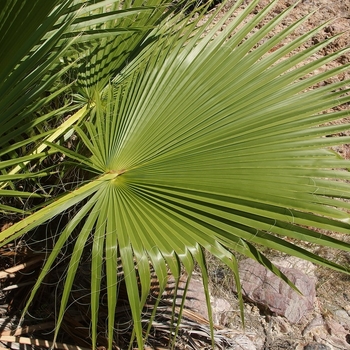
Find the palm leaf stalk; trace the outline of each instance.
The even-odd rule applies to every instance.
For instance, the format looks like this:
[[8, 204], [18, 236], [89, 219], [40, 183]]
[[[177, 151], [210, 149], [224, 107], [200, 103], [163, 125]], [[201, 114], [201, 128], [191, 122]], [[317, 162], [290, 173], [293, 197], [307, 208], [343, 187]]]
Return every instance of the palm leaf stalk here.
[[[349, 233], [349, 163], [329, 148], [350, 141], [348, 137], [323, 137], [349, 129], [347, 124], [328, 124], [348, 115], [348, 111], [321, 113], [336, 106], [350, 103], [349, 80], [311, 89], [316, 83], [350, 69], [349, 64], [317, 74], [312, 74], [315, 70], [349, 51], [345, 49], [307, 64], [301, 64], [331, 42], [336, 36], [298, 53], [293, 53], [326, 25], [326, 23], [282, 46], [283, 40], [309, 18], [303, 18], [269, 39], [269, 34], [292, 9], [288, 9], [270, 21], [254, 34], [248, 35], [262, 21], [277, 2], [273, 1], [252, 19], [246, 19], [259, 1], [255, 0], [228, 24], [225, 31], [217, 35], [219, 24], [210, 29], [210, 21], [199, 27], [195, 21], [168, 20], [174, 26], [170, 31], [163, 21], [135, 45], [134, 55], [128, 64], [113, 60], [115, 46], [106, 39], [101, 48], [89, 51], [92, 58], [87, 65], [81, 65], [77, 74], [82, 98], [87, 100], [86, 116], [74, 130], [79, 137], [82, 153], [67, 148], [51, 139], [44, 144], [53, 151], [64, 153], [72, 162], [91, 173], [75, 188], [1, 233], [2, 246], [73, 208], [77, 211], [61, 232], [35, 284], [24, 312], [26, 312], [36, 293], [63, 248], [73, 235], [77, 236], [65, 278], [55, 334], [55, 340], [66, 311], [79, 264], [89, 245], [91, 253], [91, 314], [92, 346], [97, 347], [97, 328], [102, 279], [106, 279], [108, 307], [107, 330], [110, 350], [114, 345], [115, 309], [117, 304], [119, 283], [117, 268], [120, 261], [133, 320], [134, 334], [138, 348], [143, 348], [150, 330], [142, 327], [142, 312], [149, 295], [153, 270], [158, 279], [160, 299], [166, 287], [168, 270], [178, 280], [183, 268], [190, 277], [196, 262], [207, 277], [207, 269], [203, 253], [205, 249], [232, 269], [239, 288], [237, 261], [232, 251], [254, 259], [295, 288], [289, 280], [258, 250], [257, 246], [268, 247], [346, 273], [346, 268], [316, 255], [287, 239], [311, 243], [350, 252], [350, 244], [321, 233], [317, 229], [326, 229], [345, 234]], [[226, 19], [242, 4], [239, 0], [227, 14]], [[208, 284], [204, 283], [207, 303], [210, 309]], [[264, 44], [257, 45], [265, 37]]]

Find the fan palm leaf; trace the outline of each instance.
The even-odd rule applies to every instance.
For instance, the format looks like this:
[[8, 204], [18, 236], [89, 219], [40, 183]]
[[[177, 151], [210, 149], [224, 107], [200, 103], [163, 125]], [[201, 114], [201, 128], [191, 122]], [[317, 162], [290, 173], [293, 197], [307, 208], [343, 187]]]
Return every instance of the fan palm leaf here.
[[[239, 288], [239, 279], [235, 252], [254, 259], [268, 268], [294, 288], [289, 280], [258, 250], [257, 246], [268, 247], [347, 273], [346, 268], [316, 255], [285, 237], [350, 252], [350, 244], [314, 230], [320, 228], [347, 234], [349, 229], [349, 164], [329, 148], [350, 141], [348, 137], [324, 137], [348, 129], [348, 125], [326, 123], [348, 116], [348, 111], [320, 113], [336, 106], [350, 103], [349, 80], [311, 89], [316, 83], [349, 69], [349, 64], [317, 74], [315, 70], [350, 50], [343, 50], [298, 66], [336, 38], [331, 39], [298, 53], [292, 53], [324, 26], [322, 25], [273, 51], [293, 31], [308, 18], [302, 19], [269, 39], [270, 32], [292, 9], [287, 10], [271, 20], [255, 33], [248, 35], [256, 25], [262, 21], [277, 1], [249, 20], [248, 15], [257, 4], [255, 0], [217, 36], [217, 26], [209, 30], [209, 23], [198, 28], [195, 21], [182, 22], [174, 19], [175, 31], [163, 25], [148, 31], [137, 51], [137, 55], [126, 65], [113, 58], [114, 45], [108, 38], [93, 55], [92, 63], [80, 67], [80, 77], [86, 89], [84, 97], [94, 102], [86, 105], [86, 118], [74, 129], [86, 150], [84, 155], [51, 141], [44, 144], [92, 172], [76, 189], [39, 210], [0, 234], [3, 245], [72, 208], [76, 208], [76, 213], [62, 231], [32, 291], [27, 307], [67, 241], [78, 231], [66, 276], [58, 317], [56, 335], [63, 319], [80, 260], [87, 245], [91, 251], [91, 313], [92, 345], [96, 346], [101, 281], [105, 278], [107, 282], [109, 348], [113, 347], [115, 320], [119, 278], [116, 267], [121, 263], [133, 320], [134, 332], [139, 349], [143, 347], [149, 329], [143, 329], [141, 317], [151, 284], [153, 268], [159, 280], [159, 298], [166, 287], [168, 268], [177, 280], [182, 267], [190, 277], [196, 261], [207, 279], [204, 249], [232, 268]], [[205, 282], [205, 290], [209, 307], [209, 289]], [[227, 17], [240, 5], [239, 0]]]
[[[31, 3], [20, 1], [3, 1], [1, 11], [1, 31], [6, 34], [1, 37], [0, 44], [4, 51], [0, 61], [3, 68], [0, 73], [1, 111], [0, 155], [2, 160], [20, 157], [15, 167], [4, 169], [2, 173], [11, 175], [11, 177], [0, 176], [0, 194], [6, 197], [9, 193], [4, 189], [8, 186], [14, 187], [13, 183], [22, 178], [33, 179], [32, 172], [16, 177], [15, 174], [24, 171], [35, 155], [41, 162], [48, 154], [43, 152], [48, 148], [46, 142], [59, 141], [62, 137], [67, 138], [71, 135], [70, 129], [72, 125], [78, 123], [84, 118], [87, 105], [93, 102], [88, 98], [95, 92], [94, 83], [102, 87], [118, 67], [125, 65], [146, 34], [164, 14], [164, 1], [160, 0], [149, 2], [148, 6], [143, 6], [139, 1], [130, 6], [125, 1], [122, 5], [119, 1], [105, 1], [85, 2], [83, 9], [81, 1], [59, 0], [48, 3], [42, 0], [37, 0]], [[90, 87], [84, 97], [74, 94], [73, 81], [78, 78]], [[47, 107], [56, 99], [64, 100], [64, 104], [52, 111], [46, 112]], [[74, 115], [61, 124], [58, 119], [67, 115], [75, 110]], [[105, 52], [106, 46], [113, 55], [106, 55], [100, 63], [101, 52]], [[19, 210], [0, 204], [3, 211]], [[81, 99], [78, 103], [72, 103], [77, 96]], [[19, 190], [15, 196], [23, 197]], [[99, 66], [104, 68], [99, 72]]]

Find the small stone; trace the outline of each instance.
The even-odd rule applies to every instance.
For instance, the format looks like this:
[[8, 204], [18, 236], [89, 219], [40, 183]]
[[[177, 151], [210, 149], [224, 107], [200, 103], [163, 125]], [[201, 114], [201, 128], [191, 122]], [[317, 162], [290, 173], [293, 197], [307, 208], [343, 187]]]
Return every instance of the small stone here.
[[247, 336], [243, 335], [236, 335], [232, 340], [232, 344], [230, 348], [230, 350], [257, 350], [254, 344]]
[[232, 312], [232, 307], [230, 303], [226, 300], [222, 298], [217, 298], [211, 297], [211, 302], [213, 318], [213, 321], [215, 325], [220, 325], [224, 326], [227, 322], [227, 315], [231, 310]]
[[344, 308], [350, 317], [350, 305], [345, 305]]
[[317, 328], [321, 327], [323, 328], [325, 324], [325, 321], [324, 321], [322, 316], [320, 315], [317, 316], [311, 320], [311, 322], [306, 326], [302, 332], [303, 337], [304, 336], [310, 332], [312, 332]]
[[[208, 312], [205, 293], [202, 279], [198, 278], [192, 278], [189, 284], [188, 290], [186, 295], [186, 299], [184, 303], [184, 307], [196, 313], [201, 316], [208, 321]], [[232, 311], [232, 307], [230, 303], [226, 300], [222, 298], [216, 298], [211, 296], [211, 305], [212, 309], [213, 321], [215, 325], [225, 325], [227, 318], [227, 314]], [[178, 287], [178, 292], [176, 300], [177, 305], [181, 305], [183, 293], [186, 286], [187, 281], [186, 276], [180, 279]], [[166, 292], [163, 296], [165, 299], [172, 300], [173, 297], [172, 292], [175, 288], [175, 281], [173, 277], [169, 277], [168, 284], [168, 288]]]
[[345, 334], [347, 333], [343, 326], [335, 320], [330, 318], [326, 320], [327, 329], [330, 335], [338, 335]]
[[[208, 319], [208, 313], [205, 294], [202, 280], [200, 279], [191, 278], [186, 295], [186, 299], [184, 305], [185, 308], [197, 313], [197, 314], [201, 315], [204, 319]], [[176, 298], [176, 304], [181, 306], [183, 294], [186, 287], [187, 277], [183, 276], [180, 280], [178, 286], [178, 291]], [[167, 290], [163, 296], [166, 299], [170, 300], [174, 297], [173, 292], [175, 289], [175, 279], [171, 276], [168, 281], [168, 286]]]
[[307, 344], [304, 348], [304, 350], [330, 350], [332, 349], [328, 346], [324, 344], [318, 343], [311, 343]]
[[287, 334], [292, 332], [292, 329], [289, 323], [283, 318], [279, 316], [275, 316], [277, 317], [274, 317], [274, 322], [275, 320], [277, 327], [278, 325], [279, 332], [283, 334]]
[[336, 320], [343, 326], [348, 329], [350, 329], [350, 317], [346, 311], [342, 309], [337, 309], [333, 314]]

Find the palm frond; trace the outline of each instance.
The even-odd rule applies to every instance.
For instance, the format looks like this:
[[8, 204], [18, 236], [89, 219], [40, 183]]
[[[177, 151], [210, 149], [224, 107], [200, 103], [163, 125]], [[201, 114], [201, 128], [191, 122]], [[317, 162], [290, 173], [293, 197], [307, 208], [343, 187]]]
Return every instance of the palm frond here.
[[[0, 15], [2, 19], [1, 30], [7, 34], [2, 36], [0, 44], [5, 49], [0, 61], [3, 68], [0, 75], [0, 91], [2, 97], [0, 101], [1, 115], [0, 151], [2, 160], [27, 156], [22, 163], [18, 162], [16, 167], [4, 169], [2, 173], [12, 175], [8, 177], [0, 175], [0, 188], [10, 186], [14, 188], [16, 180], [20, 180], [21, 176], [14, 177], [29, 165], [33, 155], [45, 151], [47, 147], [46, 142], [60, 142], [61, 138], [71, 134], [71, 126], [80, 122], [84, 117], [86, 109], [91, 106], [90, 98], [84, 99], [85, 105], [81, 103], [72, 103], [72, 97], [67, 98], [69, 89], [75, 89], [73, 83], [78, 77], [75, 72], [80, 71], [79, 76], [87, 82], [90, 80], [86, 75], [95, 75], [96, 66], [90, 67], [85, 62], [92, 62], [97, 59], [96, 52], [113, 55], [97, 64], [105, 69], [94, 78], [103, 88], [102, 74], [108, 82], [114, 68], [128, 60], [129, 54], [142, 40], [146, 33], [163, 14], [164, 6], [161, 1], [154, 1], [146, 7], [136, 3], [130, 9], [125, 2], [121, 10], [119, 1], [88, 2], [84, 4], [71, 0], [46, 2], [42, 0], [37, 0], [30, 4], [19, 1], [5, 1]], [[57, 109], [52, 110], [50, 105], [60, 99], [65, 100], [64, 105]], [[73, 110], [74, 114], [62, 124], [59, 118], [68, 116]], [[136, 28], [135, 21], [140, 24], [140, 28]], [[136, 32], [139, 39], [133, 39]], [[87, 40], [89, 45], [81, 46]], [[114, 63], [117, 56], [119, 64]], [[148, 23], [145, 28], [142, 23]], [[125, 52], [125, 47], [131, 50]], [[80, 67], [84, 67], [82, 72]], [[118, 57], [122, 54], [123, 58]]]
[[[76, 213], [62, 231], [36, 282], [27, 304], [26, 311], [61, 250], [77, 232], [62, 295], [55, 338], [64, 317], [79, 263], [87, 249], [91, 249], [91, 298], [92, 346], [96, 347], [98, 336], [97, 329], [101, 283], [105, 278], [108, 304], [108, 348], [114, 347], [115, 312], [121, 278], [126, 287], [137, 345], [142, 348], [151, 328], [143, 326], [142, 315], [154, 273], [158, 278], [160, 292], [166, 288], [168, 269], [178, 280], [181, 266], [190, 277], [195, 261], [201, 267], [206, 282], [207, 274], [203, 250], [208, 251], [232, 269], [239, 287], [237, 263], [232, 252], [236, 252], [256, 260], [296, 289], [293, 285], [256, 247], [264, 246], [347, 273], [347, 269], [312, 253], [285, 238], [314, 243], [350, 252], [350, 244], [317, 232], [316, 228], [325, 228], [338, 232], [349, 233], [349, 162], [340, 157], [328, 147], [350, 141], [348, 137], [324, 137], [344, 130], [344, 125], [322, 125], [348, 115], [348, 111], [324, 114], [320, 112], [350, 101], [348, 80], [312, 89], [314, 84], [348, 69], [350, 64], [317, 74], [316, 69], [350, 50], [346, 49], [303, 65], [299, 65], [337, 37], [297, 53], [293, 52], [321, 29], [322, 25], [276, 50], [271, 51], [308, 18], [301, 20], [269, 39], [269, 33], [291, 10], [285, 11], [260, 28], [256, 33], [249, 35], [256, 25], [262, 21], [277, 1], [248, 21], [248, 15], [259, 1], [255, 0], [218, 35], [205, 24], [198, 28], [198, 21], [170, 18], [176, 29], [168, 30], [156, 5], [156, 10], [133, 13], [113, 25], [124, 26], [130, 17], [146, 29], [139, 35], [128, 33], [123, 36], [106, 38], [102, 45], [89, 51], [89, 63], [80, 66], [78, 75], [85, 85], [86, 117], [75, 129], [86, 151], [84, 155], [49, 141], [44, 145], [64, 153], [73, 161], [92, 172], [74, 190], [0, 233], [0, 244], [5, 244], [72, 208], [76, 207]], [[120, 39], [131, 44], [127, 56], [131, 60], [127, 66]], [[101, 13], [108, 13], [106, 2], [99, 2]], [[94, 14], [90, 19], [99, 21], [105, 17]], [[205, 286], [208, 307], [210, 307], [208, 285]], [[112, 15], [120, 15], [119, 8], [112, 8]], [[118, 274], [119, 263], [123, 266], [123, 275]], [[243, 2], [238, 2], [228, 16]]]

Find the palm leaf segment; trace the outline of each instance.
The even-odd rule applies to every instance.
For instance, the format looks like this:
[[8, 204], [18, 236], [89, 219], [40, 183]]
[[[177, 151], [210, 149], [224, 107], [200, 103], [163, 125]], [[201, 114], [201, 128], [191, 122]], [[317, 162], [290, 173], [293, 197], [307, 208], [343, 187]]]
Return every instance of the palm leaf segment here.
[[[310, 86], [349, 68], [345, 66], [317, 75], [307, 75], [344, 52], [339, 52], [299, 67], [295, 67], [329, 43], [331, 39], [284, 60], [285, 56], [313, 36], [320, 27], [270, 53], [281, 41], [306, 19], [301, 20], [256, 48], [254, 47], [290, 10], [278, 16], [244, 41], [246, 36], [273, 6], [275, 1], [240, 29], [235, 30], [259, 1], [253, 1], [245, 11], [232, 22], [225, 33], [215, 37], [217, 26], [201, 38], [206, 27], [195, 30], [191, 23], [177, 35], [163, 37], [164, 27], [158, 29], [159, 40], [144, 48], [131, 64], [99, 95], [95, 96], [95, 106], [90, 109], [88, 122], [76, 131], [92, 156], [85, 157], [57, 145], [49, 145], [101, 175], [2, 233], [2, 240], [6, 242], [41, 224], [66, 209], [84, 201], [77, 213], [61, 234], [34, 288], [31, 299], [65, 243], [79, 223], [84, 223], [76, 242], [67, 275], [58, 322], [58, 327], [62, 320], [77, 268], [87, 240], [93, 235], [91, 271], [92, 338], [95, 345], [100, 286], [104, 264], [107, 281], [109, 346], [112, 348], [115, 306], [117, 301], [117, 261], [121, 260], [134, 323], [134, 330], [140, 349], [144, 338], [141, 322], [142, 308], [147, 298], [151, 282], [150, 263], [160, 282], [160, 295], [165, 287], [168, 268], [177, 279], [181, 263], [190, 275], [196, 260], [206, 276], [205, 262], [202, 253], [202, 247], [232, 268], [238, 281], [236, 262], [231, 250], [255, 259], [289, 282], [256, 248], [256, 244], [275, 249], [345, 272], [345, 268], [323, 259], [284, 239], [288, 237], [349, 251], [350, 245], [305, 227], [324, 228], [347, 234], [349, 227], [348, 203], [349, 193], [347, 163], [327, 147], [350, 141], [346, 138], [327, 138], [323, 136], [347, 129], [347, 125], [330, 126], [325, 124], [349, 114], [345, 112], [319, 114], [319, 112], [350, 101], [346, 86], [348, 81], [309, 90]], [[228, 35], [236, 30], [229, 40]]]

